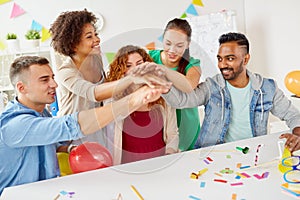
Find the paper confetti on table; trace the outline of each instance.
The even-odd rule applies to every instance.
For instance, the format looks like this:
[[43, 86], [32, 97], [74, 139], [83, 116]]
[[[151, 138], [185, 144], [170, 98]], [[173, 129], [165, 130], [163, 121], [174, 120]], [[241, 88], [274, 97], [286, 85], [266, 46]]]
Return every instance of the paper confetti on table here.
[[236, 179], [245, 178], [251, 178], [249, 177], [251, 176], [246, 173], [241, 173], [237, 172], [236, 174], [240, 177], [237, 178], [236, 176]]
[[238, 182], [236, 183], [232, 183], [229, 185], [234, 186], [238, 186], [243, 185], [243, 182]]
[[258, 162], [259, 151], [260, 149], [263, 145], [264, 144], [259, 144], [257, 147], [255, 157], [254, 165], [257, 166]]
[[265, 172], [264, 174], [263, 172], [263, 178], [267, 178], [269, 174], [269, 172]]
[[189, 195], [189, 198], [195, 200], [201, 200], [201, 199], [192, 195]]
[[266, 172], [261, 175], [261, 176], [257, 174], [254, 174], [253, 176], [260, 180], [261, 179], [267, 178], [269, 174], [269, 172]]
[[227, 183], [227, 180], [219, 179], [214, 179], [215, 182]]
[[61, 191], [60, 192], [54, 199], [55, 200], [59, 199], [61, 197], [59, 196], [64, 196], [68, 198], [73, 198], [73, 194], [74, 196], [75, 192], [67, 192], [63, 190]]
[[223, 177], [222, 175], [218, 173], [213, 173], [218, 176]]
[[239, 174], [246, 178], [250, 178], [251, 176], [244, 172]]
[[241, 166], [240, 169], [243, 169], [250, 168], [250, 166]]
[[200, 185], [201, 188], [204, 188], [206, 184], [205, 182], [201, 182]]
[[233, 193], [232, 196], [232, 200], [236, 200], [237, 196], [237, 194]]
[[229, 168], [226, 168], [222, 170], [221, 169], [220, 173], [225, 174], [232, 174], [234, 171]]
[[207, 158], [203, 160], [206, 164], [209, 164], [214, 161], [209, 157], [205, 157]]

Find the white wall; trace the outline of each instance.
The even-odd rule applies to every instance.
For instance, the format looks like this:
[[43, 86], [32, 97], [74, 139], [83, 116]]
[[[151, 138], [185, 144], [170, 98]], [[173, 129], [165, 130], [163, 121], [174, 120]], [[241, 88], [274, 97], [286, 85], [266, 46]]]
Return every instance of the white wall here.
[[[113, 0], [109, 1], [105, 0], [99, 0], [95, 1], [91, 0], [62, 0], [64, 1], [54, 0], [49, 1], [45, 0], [39, 0], [38, 6], [36, 0], [13, 0], [13, 1], [0, 5], [0, 38], [4, 38], [7, 32], [17, 32], [21, 40], [24, 40], [24, 35], [31, 26], [32, 20], [35, 20], [46, 28], [50, 28], [50, 25], [61, 12], [68, 10], [79, 10], [86, 8], [102, 15], [104, 19], [105, 24], [101, 32], [101, 38], [103, 42], [122, 33], [139, 29], [150, 28], [159, 29], [163, 29], [167, 22], [172, 18], [181, 16], [192, 2], [191, 0], [154, 0], [150, 1], [142, 0]], [[195, 6], [198, 11], [199, 15], [201, 15], [228, 9], [236, 11], [238, 24], [239, 29], [244, 30], [244, 5], [243, 0], [231, 0], [224, 2], [220, 2], [217, 0], [203, 0], [204, 7]], [[11, 19], [9, 18], [14, 3], [16, 3], [27, 12], [26, 13], [16, 18]]]
[[[300, 11], [300, 0], [273, 1], [269, 0], [262, 1], [258, 0], [229, 0], [225, 1], [213, 0], [202, 0], [204, 7], [196, 6], [199, 15], [217, 12], [224, 9], [236, 11], [237, 25], [239, 31], [246, 32], [250, 40], [251, 46], [251, 59], [249, 68], [264, 75], [275, 78], [278, 81], [279, 87], [289, 94], [284, 85], [283, 80], [285, 76], [288, 72], [296, 69], [300, 69], [298, 59], [298, 48], [300, 45], [300, 37], [298, 36], [300, 32]], [[35, 20], [47, 28], [62, 11], [82, 9], [86, 7], [102, 14], [104, 18], [105, 24], [100, 34], [103, 43], [117, 37], [121, 37], [130, 31], [150, 28], [151, 29], [162, 30], [169, 19], [176, 17], [180, 17], [192, 2], [191, 0], [154, 0], [150, 1], [142, 0], [80, 0], [50, 0], [38, 0], [38, 4], [36, 0], [13, 0], [13, 1], [0, 5], [0, 39], [4, 39], [7, 32], [17, 32], [22, 40], [26, 31], [30, 28], [32, 20]], [[10, 13], [14, 2], [21, 6], [27, 13], [14, 19], [9, 19]], [[127, 38], [124, 43], [131, 41]], [[143, 36], [147, 38], [147, 31]], [[43, 45], [48, 45], [47, 42]]]
[[300, 70], [299, 56], [300, 38], [300, 14], [299, 10], [300, 6], [300, 1], [296, 0], [275, 1], [273, 0], [245, 0], [245, 17], [246, 31], [251, 43], [251, 56], [252, 54], [250, 65], [251, 70], [262, 73], [266, 76], [276, 79], [280, 88], [284, 90], [287, 94], [290, 94], [285, 87], [284, 83], [284, 79], [287, 73], [294, 70]]
[[[191, 0], [154, 0], [150, 1], [142, 0], [114, 0], [110, 1], [102, 0], [91, 1], [91, 7], [96, 11], [102, 13], [106, 22], [101, 35], [104, 41], [123, 32], [131, 31], [136, 29], [151, 28], [163, 29], [166, 25], [167, 21], [175, 17], [180, 17], [192, 2]], [[238, 26], [244, 31], [244, 25], [243, 0], [230, 0], [225, 2], [221, 2], [217, 0], [203, 0], [204, 7], [195, 6], [200, 16], [201, 15], [228, 9], [234, 10], [238, 12]]]

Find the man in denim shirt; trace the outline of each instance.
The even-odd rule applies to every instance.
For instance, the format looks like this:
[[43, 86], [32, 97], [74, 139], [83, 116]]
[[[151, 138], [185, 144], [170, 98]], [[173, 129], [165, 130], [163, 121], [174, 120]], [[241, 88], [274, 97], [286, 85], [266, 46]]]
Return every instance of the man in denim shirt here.
[[[63, 141], [78, 139], [84, 136], [104, 127], [115, 118], [123, 118], [142, 106], [158, 99], [161, 93], [169, 90], [168, 86], [152, 88], [146, 86], [127, 96], [117, 101], [102, 107], [76, 113], [58, 118], [52, 118], [50, 114], [45, 108], [46, 104], [51, 104], [55, 99], [57, 84], [54, 79], [54, 75], [47, 59], [35, 56], [25, 56], [16, 59], [12, 64], [10, 70], [10, 80], [16, 91], [17, 97], [7, 105], [0, 118], [0, 195], [5, 187], [13, 186], [56, 177], [60, 175], [56, 154], [56, 150], [58, 146], [58, 142]], [[167, 84], [167, 82], [157, 79], [156, 83]]]
[[219, 38], [218, 65], [221, 73], [201, 83], [195, 88], [193, 92], [187, 93], [181, 92], [173, 86], [168, 93], [163, 94], [163, 98], [172, 106], [176, 108], [183, 108], [205, 105], [205, 115], [199, 137], [195, 146], [197, 148], [248, 138], [267, 134], [267, 125], [270, 112], [281, 119], [285, 121], [293, 133], [282, 134], [279, 138], [287, 138], [286, 145], [292, 151], [300, 149], [300, 113], [277, 86], [275, 80], [264, 78], [261, 75], [252, 73], [246, 69], [247, 64], [250, 58], [249, 49], [249, 43], [245, 35], [238, 33], [228, 33], [223, 35]]

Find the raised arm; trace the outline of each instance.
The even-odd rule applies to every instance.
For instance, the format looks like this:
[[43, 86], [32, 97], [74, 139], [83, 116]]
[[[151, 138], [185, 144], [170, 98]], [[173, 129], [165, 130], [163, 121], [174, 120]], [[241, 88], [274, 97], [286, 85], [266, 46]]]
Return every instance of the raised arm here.
[[115, 94], [118, 94], [123, 91], [131, 85], [132, 83], [137, 84], [145, 84], [152, 88], [153, 88], [157, 85], [161, 85], [169, 87], [171, 86], [171, 83], [159, 77], [152, 74], [136, 75], [129, 74], [129, 75], [124, 77], [121, 79], [114, 81], [110, 82], [106, 82], [97, 86], [95, 89], [95, 97], [97, 101], [101, 101], [110, 98]]
[[136, 76], [140, 75], [141, 76], [147, 74], [154, 74], [157, 76], [165, 76], [166, 79], [172, 82], [173, 85], [180, 90], [184, 92], [189, 92], [193, 91], [193, 89], [197, 87], [198, 84], [200, 79], [201, 71], [199, 67], [191, 67], [187, 73], [186, 76], [176, 71], [172, 70], [167, 67], [163, 65], [159, 65], [153, 62], [144, 65], [140, 65], [133, 69], [128, 72], [128, 73]]
[[95, 131], [104, 127], [109, 123], [115, 119], [123, 119], [131, 113], [142, 106], [147, 104], [158, 99], [162, 93], [166, 92], [170, 88], [166, 87], [159, 86], [155, 88], [151, 88], [147, 86], [143, 86], [143, 87], [139, 89], [133, 93], [117, 101], [108, 104], [102, 107], [96, 108], [91, 110], [83, 111], [79, 112], [78, 117], [78, 122], [80, 126], [81, 130], [85, 135], [94, 133]]

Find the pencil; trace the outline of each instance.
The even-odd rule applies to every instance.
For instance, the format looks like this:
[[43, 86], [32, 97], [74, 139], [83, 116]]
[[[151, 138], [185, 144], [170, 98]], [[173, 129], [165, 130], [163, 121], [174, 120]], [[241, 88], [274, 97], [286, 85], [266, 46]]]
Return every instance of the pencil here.
[[54, 200], [58, 200], [60, 196], [60, 194], [58, 194], [54, 199]]
[[142, 196], [132, 184], [131, 187], [131, 188], [134, 192], [139, 198], [140, 200], [144, 200], [144, 198]]

